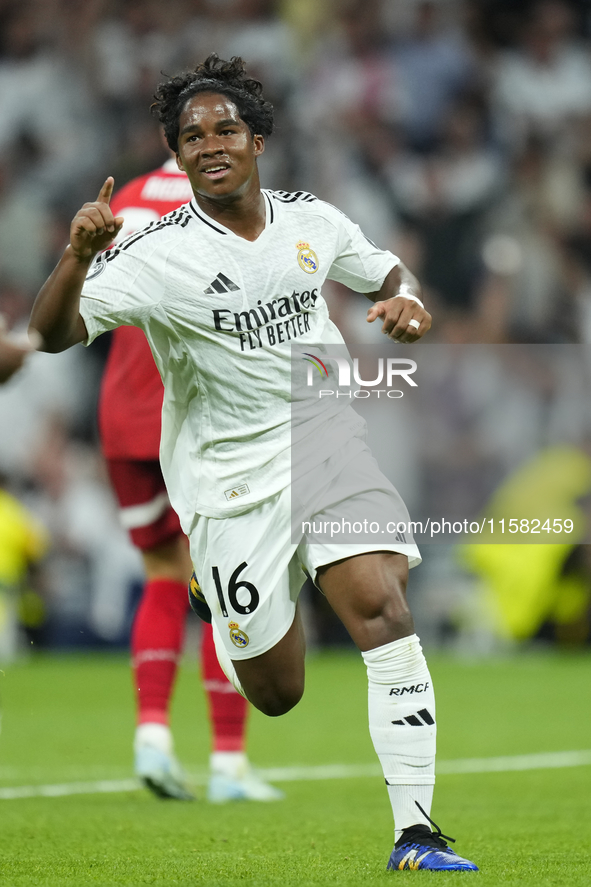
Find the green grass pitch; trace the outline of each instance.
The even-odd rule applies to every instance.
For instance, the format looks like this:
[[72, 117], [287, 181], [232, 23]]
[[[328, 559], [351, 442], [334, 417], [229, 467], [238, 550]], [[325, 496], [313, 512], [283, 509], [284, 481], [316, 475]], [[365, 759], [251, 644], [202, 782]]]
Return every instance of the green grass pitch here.
[[[390, 885], [398, 879], [412, 878], [444, 885], [475, 879], [485, 887], [497, 885], [588, 887], [591, 882], [591, 766], [438, 776], [433, 813], [444, 832], [457, 838], [457, 851], [480, 864], [480, 873], [385, 873], [392, 842], [391, 812], [381, 777], [291, 781], [282, 784], [288, 797], [280, 803], [213, 806], [201, 801], [192, 804], [158, 801], [144, 791], [0, 800], [0, 884], [5, 885], [219, 885], [224, 887], [282, 885]], [[0, 787], [128, 778], [131, 774], [132, 702], [127, 662], [123, 656], [35, 657], [0, 673], [3, 725], [0, 741]], [[589, 702], [591, 656], [583, 654], [538, 653], [485, 662], [465, 662], [439, 655], [429, 657], [438, 699], [439, 761], [591, 749]], [[372, 764], [376, 761], [367, 732], [365, 676], [360, 657], [352, 652], [324, 653], [309, 659], [305, 700], [290, 714], [274, 721], [252, 712], [248, 746], [253, 762], [261, 767], [316, 766], [327, 764]], [[196, 668], [188, 662], [181, 673], [173, 719], [178, 754], [191, 773], [205, 773], [209, 750], [209, 737]]]

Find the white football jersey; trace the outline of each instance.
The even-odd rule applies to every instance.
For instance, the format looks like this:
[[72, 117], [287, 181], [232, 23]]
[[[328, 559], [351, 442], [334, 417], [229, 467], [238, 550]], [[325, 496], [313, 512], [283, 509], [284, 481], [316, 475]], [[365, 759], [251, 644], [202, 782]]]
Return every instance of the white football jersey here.
[[[143, 328], [165, 386], [160, 457], [171, 503], [179, 515], [185, 533], [189, 533], [196, 514], [220, 518], [245, 511], [290, 485], [291, 403], [291, 346], [344, 345], [341, 334], [331, 321], [320, 289], [327, 277], [360, 292], [376, 292], [399, 259], [371, 243], [343, 213], [306, 192], [263, 191], [267, 225], [255, 242], [246, 241], [205, 214], [194, 200], [134, 234], [94, 260], [84, 285], [80, 310], [88, 332], [88, 344], [100, 334], [123, 324]], [[360, 422], [350, 416], [345, 425], [355, 434]]]

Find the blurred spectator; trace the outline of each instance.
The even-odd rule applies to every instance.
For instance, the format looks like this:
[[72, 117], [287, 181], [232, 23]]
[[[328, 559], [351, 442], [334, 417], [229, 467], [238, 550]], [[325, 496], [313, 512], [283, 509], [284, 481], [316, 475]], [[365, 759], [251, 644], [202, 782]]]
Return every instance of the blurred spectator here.
[[51, 227], [51, 217], [46, 204], [40, 197], [42, 193], [26, 178], [29, 167], [35, 163], [36, 153], [34, 145], [26, 139], [7, 147], [0, 162], [0, 277], [20, 285], [33, 292], [39, 288], [46, 275], [49, 234]]
[[81, 353], [81, 349], [73, 349], [68, 358], [63, 355], [51, 355], [38, 352], [31, 355], [23, 368], [10, 384], [0, 390], [0, 469], [22, 477], [29, 476], [33, 454], [39, 445], [48, 416], [57, 413], [64, 415], [71, 433], [75, 428], [81, 429], [83, 416], [88, 418], [88, 411], [93, 409], [91, 401], [94, 384], [92, 368]]
[[575, 549], [588, 530], [586, 516], [577, 502], [591, 490], [591, 461], [583, 448], [556, 446], [541, 451], [521, 465], [496, 491], [487, 506], [485, 515], [497, 521], [503, 516], [508, 521], [509, 515], [519, 513], [522, 518], [539, 518], [539, 524], [572, 521], [575, 529], [569, 534], [562, 533], [554, 544], [513, 544], [493, 545], [488, 538], [481, 544], [465, 545], [461, 551], [462, 560], [481, 580], [491, 624], [501, 637], [521, 640], [535, 636], [545, 623], [551, 621], [563, 628], [582, 622], [583, 633], [578, 639], [584, 641], [589, 631], [587, 616], [590, 600], [591, 583], [588, 557], [572, 559]]
[[305, 187], [320, 197], [336, 204], [355, 221], [382, 247], [392, 246], [396, 222], [390, 199], [375, 174], [375, 165], [383, 156], [388, 157], [392, 149], [390, 130], [398, 118], [401, 98], [398, 84], [386, 51], [385, 37], [380, 25], [380, 4], [374, 0], [364, 3], [357, 0], [338, 11], [332, 28], [319, 43], [307, 73], [301, 78], [294, 105], [301, 136], [298, 147], [300, 180]]
[[[509, 300], [506, 306], [507, 313], [505, 334], [517, 341], [567, 341], [573, 338], [573, 300], [566, 300], [565, 291], [567, 286], [561, 257], [560, 238], [580, 217], [581, 194], [578, 184], [579, 170], [551, 152], [545, 142], [531, 138], [515, 160], [508, 186], [488, 218], [488, 229], [510, 238], [516, 249], [514, 265], [508, 283]], [[491, 255], [487, 260], [490, 266]]]
[[393, 45], [394, 74], [400, 79], [402, 100], [399, 118], [407, 144], [414, 150], [422, 151], [432, 149], [437, 143], [439, 135], [445, 126], [446, 114], [456, 98], [469, 87], [475, 88], [479, 75], [470, 46], [448, 4], [427, 0], [419, 0], [415, 4], [412, 32]]
[[396, 204], [405, 221], [417, 231], [423, 250], [421, 277], [424, 284], [435, 290], [445, 305], [466, 310], [472, 307], [475, 279], [479, 269], [478, 257], [485, 215], [503, 187], [506, 174], [500, 154], [486, 140], [486, 120], [484, 110], [477, 100], [466, 97], [449, 108], [442, 129], [437, 151], [426, 154], [401, 153], [392, 159], [385, 170]]
[[139, 556], [130, 544], [118, 520], [116, 507], [106, 478], [102, 460], [96, 449], [71, 440], [59, 415], [48, 416], [39, 436], [40, 441], [33, 456], [30, 476], [33, 485], [27, 499], [29, 506], [40, 516], [51, 535], [52, 543], [45, 566], [46, 594], [51, 607], [50, 637], [68, 645], [81, 645], [98, 640], [125, 643], [130, 621], [130, 597], [134, 584], [143, 582], [143, 568]]
[[29, 511], [7, 491], [6, 485], [8, 478], [0, 473], [0, 662], [13, 661], [18, 651], [18, 606], [20, 594], [25, 591], [25, 586], [31, 569], [46, 553], [49, 541], [47, 531]]
[[564, 234], [562, 255], [566, 286], [574, 299], [573, 336], [579, 341], [587, 345], [591, 344], [591, 166], [587, 165], [581, 176], [583, 181], [580, 193], [581, 203], [576, 225], [572, 225]]
[[40, 339], [36, 340], [32, 337], [17, 339], [6, 334], [6, 323], [3, 316], [0, 313], [0, 384], [7, 382], [22, 366], [28, 355], [33, 351], [36, 344], [41, 344]]
[[0, 150], [22, 150], [24, 145], [34, 161], [19, 171], [19, 176], [26, 177], [27, 186], [34, 188], [37, 198], [58, 198], [62, 190], [71, 187], [73, 179], [89, 172], [101, 156], [101, 140], [94, 138], [96, 128], [92, 113], [93, 100], [68, 58], [58, 54], [41, 31], [37, 6], [32, 1], [5, 5], [2, 15], [2, 41], [0, 49]]
[[572, 123], [591, 112], [591, 63], [587, 49], [576, 40], [574, 31], [575, 21], [572, 7], [564, 0], [542, 0], [533, 5], [523, 24], [518, 47], [500, 56], [494, 77], [493, 100], [501, 136], [511, 146], [522, 146], [527, 137], [533, 135], [563, 143], [572, 138]]
[[274, 104], [283, 101], [293, 87], [299, 72], [299, 68], [294, 32], [279, 16], [279, 3], [275, 0], [235, 0], [232, 6], [232, 17], [225, 40], [222, 40], [217, 53], [223, 57], [238, 55], [248, 60], [248, 69], [250, 74], [264, 83], [266, 96]]

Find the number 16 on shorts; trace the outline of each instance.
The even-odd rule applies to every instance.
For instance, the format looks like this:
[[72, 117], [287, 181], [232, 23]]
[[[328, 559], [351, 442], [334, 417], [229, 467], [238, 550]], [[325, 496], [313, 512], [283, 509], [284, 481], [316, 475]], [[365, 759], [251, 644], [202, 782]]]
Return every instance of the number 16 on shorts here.
[[218, 598], [223, 616], [229, 617], [226, 598], [231, 608], [237, 613], [243, 615], [250, 614], [257, 608], [260, 598], [257, 588], [251, 583], [243, 579], [239, 579], [241, 573], [248, 566], [247, 562], [243, 562], [233, 572], [229, 580], [226, 592], [224, 591], [218, 567], [212, 565], [212, 577], [215, 584]]

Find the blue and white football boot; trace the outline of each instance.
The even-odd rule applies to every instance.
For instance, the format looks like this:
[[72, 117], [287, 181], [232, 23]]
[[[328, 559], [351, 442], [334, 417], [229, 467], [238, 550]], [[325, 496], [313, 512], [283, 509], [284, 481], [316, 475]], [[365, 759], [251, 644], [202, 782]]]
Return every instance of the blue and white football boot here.
[[430, 819], [424, 811], [420, 808], [423, 813], [435, 827], [437, 831], [433, 832], [427, 825], [418, 824], [405, 829], [396, 843], [391, 855], [387, 866], [387, 870], [406, 870], [455, 871], [478, 871], [478, 867], [473, 862], [461, 857], [448, 847], [445, 839], [455, 842], [453, 838], [443, 835], [440, 828]]

